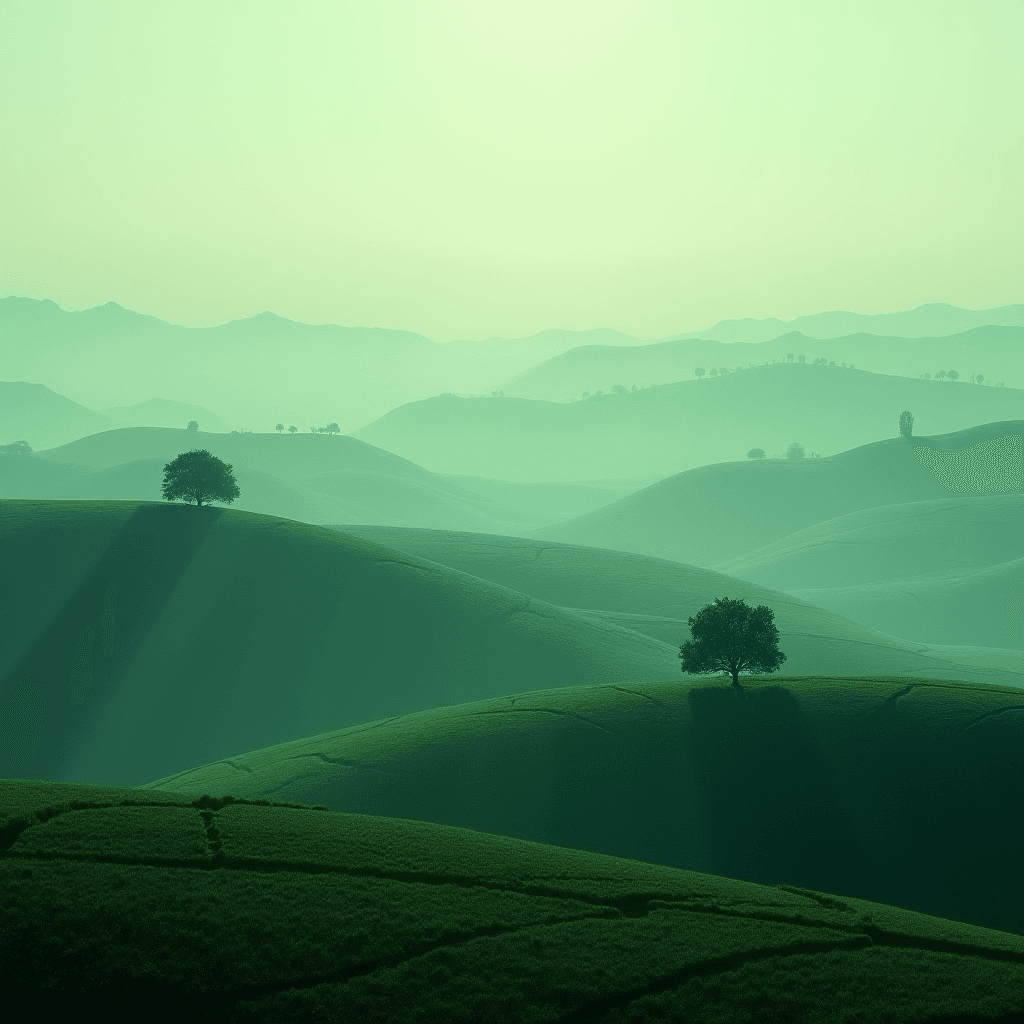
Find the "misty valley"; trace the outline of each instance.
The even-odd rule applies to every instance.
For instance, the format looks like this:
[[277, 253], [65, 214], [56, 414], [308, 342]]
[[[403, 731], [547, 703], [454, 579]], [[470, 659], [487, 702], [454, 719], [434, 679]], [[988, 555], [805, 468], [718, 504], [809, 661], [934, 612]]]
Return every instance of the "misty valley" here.
[[[114, 1020], [719, 1020], [719, 1007], [800, 992], [798, 1020], [829, 1020], [835, 992], [881, 1009], [898, 983], [915, 1021], [977, 1002], [979, 970], [996, 1020], [1024, 974], [1024, 824], [1019, 793], [1024, 741], [1024, 306], [979, 312], [932, 306], [883, 317], [823, 314], [791, 324], [733, 320], [694, 336], [644, 342], [611, 332], [559, 332], [473, 344], [353, 335], [265, 316], [199, 332], [109, 305], [74, 314], [45, 301], [0, 299], [7, 377], [0, 385], [0, 841], [8, 985], [48, 1020], [87, 999]], [[952, 980], [938, 995], [910, 965], [924, 958]], [[47, 986], [36, 938], [42, 919], [51, 935]], [[424, 1001], [421, 1018], [405, 1007], [411, 991]]]

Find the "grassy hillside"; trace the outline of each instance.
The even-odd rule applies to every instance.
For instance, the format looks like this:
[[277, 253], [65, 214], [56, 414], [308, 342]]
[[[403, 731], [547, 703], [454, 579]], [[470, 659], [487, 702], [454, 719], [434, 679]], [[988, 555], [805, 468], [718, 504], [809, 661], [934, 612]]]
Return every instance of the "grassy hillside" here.
[[859, 510], [965, 495], [1020, 492], [1024, 484], [1021, 444], [1024, 439], [1024, 420], [990, 423], [946, 435], [888, 439], [822, 459], [749, 461], [705, 466], [663, 480], [599, 510], [536, 533], [542, 539], [631, 551], [708, 567], [741, 557], [799, 531]]
[[727, 343], [706, 338], [671, 341], [637, 347], [587, 345], [561, 354], [500, 385], [507, 396], [554, 401], [578, 400], [585, 392], [610, 391], [617, 383], [627, 387], [695, 380], [695, 369], [701, 367], [709, 374], [713, 368], [727, 367], [729, 371], [763, 365], [768, 361], [786, 362], [790, 353], [796, 361], [803, 354], [808, 364], [822, 358], [842, 368], [851, 365], [860, 369], [915, 378], [942, 370], [958, 369], [962, 382], [969, 381], [972, 373], [983, 373], [985, 384], [1024, 388], [1020, 354], [1024, 341], [1024, 326], [984, 326], [948, 337], [894, 338], [860, 333], [819, 341], [798, 332], [789, 332], [762, 343]]
[[34, 449], [53, 447], [82, 436], [107, 430], [118, 425], [117, 421], [83, 406], [37, 383], [0, 381], [0, 444], [8, 444], [16, 440], [25, 440]]
[[716, 570], [786, 592], [879, 629], [918, 641], [1003, 647], [1020, 650], [1024, 643], [1024, 494], [1015, 493], [952, 497], [862, 510], [800, 530], [755, 551], [713, 566]]
[[713, 379], [693, 380], [621, 394], [596, 396], [569, 404], [507, 398], [468, 399], [444, 396], [399, 407], [353, 434], [360, 439], [399, 454], [437, 472], [537, 481], [548, 480], [576, 481], [647, 475], [667, 476], [700, 466], [746, 459], [747, 452], [756, 447], [782, 458], [793, 441], [803, 444], [809, 459], [813, 453], [828, 455], [897, 435], [901, 411], [913, 412], [917, 433], [930, 435], [961, 430], [977, 423], [1024, 419], [1024, 390], [904, 378], [845, 368], [793, 363], [758, 366]]
[[0, 787], [3, 834], [0, 947], [9, 974], [4, 996], [39, 1019], [87, 1018], [240, 1023], [257, 1021], [446, 1022], [715, 1020], [724, 1024], [773, 1019], [809, 1024], [821, 1021], [1011, 1021], [1024, 1007], [1024, 937], [848, 897], [838, 897], [790, 885], [774, 887], [414, 821], [377, 818], [280, 803], [212, 800], [150, 791], [7, 782]]
[[19, 466], [8, 482], [8, 464], [0, 464], [0, 496], [75, 499], [159, 500], [164, 465], [183, 451], [203, 447], [232, 465], [242, 493], [234, 508], [313, 523], [334, 522], [373, 523], [508, 532], [556, 521], [559, 517], [505, 507], [477, 491], [464, 488], [400, 457], [347, 436], [211, 433], [165, 428], [125, 428], [83, 438], [59, 448], [37, 453], [37, 459], [94, 468], [92, 474], [67, 470], [62, 477], [39, 469], [35, 479], [27, 466]]
[[1024, 932], [1024, 913], [1017, 866], [1024, 849], [1024, 817], [1018, 777], [1024, 766], [1024, 715], [1024, 694], [1011, 688], [888, 677], [799, 677], [744, 677], [742, 692], [721, 681], [693, 679], [532, 691], [375, 722], [243, 754], [154, 781], [143, 789], [299, 801], [342, 811], [421, 820], [771, 884], [786, 883], [883, 902], [990, 926]]
[[[1024, 658], [1017, 643], [982, 644], [984, 637], [1008, 638], [1001, 630], [1020, 630], [1020, 615], [1006, 620], [1003, 603], [982, 600], [987, 594], [975, 583], [977, 605], [966, 608], [961, 602], [965, 595], [954, 590], [959, 577], [944, 581], [953, 592], [927, 593], [928, 579], [921, 582], [918, 602], [906, 611], [898, 607], [902, 584], [885, 593], [891, 617], [866, 628], [856, 616], [846, 617], [802, 594], [786, 593], [708, 569], [625, 552], [518, 538], [373, 526], [336, 527], [347, 534], [413, 554], [559, 606], [581, 610], [591, 620], [623, 626], [677, 647], [690, 636], [687, 620], [698, 609], [720, 595], [745, 600], [752, 606], [764, 603], [773, 608], [787, 658], [784, 671], [798, 675], [881, 675], [886, 673], [925, 678], [963, 679], [1024, 688]], [[950, 630], [943, 636], [925, 643], [895, 627], [927, 621], [930, 612]], [[995, 567], [1012, 588], [1014, 562]], [[998, 517], [982, 515], [977, 521], [981, 525]]]
[[0, 687], [3, 719], [11, 730], [0, 748], [0, 775], [132, 784], [246, 750], [366, 720], [510, 692], [527, 680], [546, 687], [670, 677], [678, 670], [677, 649], [641, 634], [598, 622], [413, 556], [321, 528], [232, 510], [146, 503], [0, 501], [0, 560], [6, 575], [0, 595]]

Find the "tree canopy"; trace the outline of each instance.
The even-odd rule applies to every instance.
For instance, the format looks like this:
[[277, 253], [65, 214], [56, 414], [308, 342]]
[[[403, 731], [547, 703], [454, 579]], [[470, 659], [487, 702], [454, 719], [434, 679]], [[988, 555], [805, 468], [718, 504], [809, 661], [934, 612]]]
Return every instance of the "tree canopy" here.
[[786, 660], [786, 655], [777, 649], [779, 634], [773, 622], [774, 612], [764, 604], [752, 609], [741, 599], [718, 598], [713, 604], [705, 606], [688, 620], [692, 638], [681, 645], [679, 654], [683, 674], [707, 674], [724, 671], [731, 674], [733, 686], [738, 686], [738, 672], [772, 673]]
[[204, 502], [219, 501], [230, 504], [240, 493], [230, 465], [225, 463], [207, 450], [195, 450], [181, 454], [165, 466], [162, 493], [165, 500], [172, 501], [181, 500], [201, 506]]

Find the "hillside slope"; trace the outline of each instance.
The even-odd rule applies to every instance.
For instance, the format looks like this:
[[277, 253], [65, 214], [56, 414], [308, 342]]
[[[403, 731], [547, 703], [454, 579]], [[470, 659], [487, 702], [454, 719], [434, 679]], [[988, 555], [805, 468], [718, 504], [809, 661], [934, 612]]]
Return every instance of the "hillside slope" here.
[[[874, 616], [866, 626], [862, 616], [835, 610], [814, 592], [786, 593], [713, 570], [625, 552], [518, 538], [374, 526], [338, 527], [347, 534], [413, 554], [559, 606], [572, 608], [592, 621], [616, 625], [648, 635], [676, 648], [690, 636], [688, 618], [704, 605], [724, 596], [772, 607], [780, 634], [780, 649], [788, 656], [783, 671], [789, 675], [881, 675], [887, 673], [910, 677], [959, 679], [1024, 688], [1024, 656], [1013, 638], [1022, 626], [1020, 614], [1007, 618], [1001, 586], [1013, 596], [1015, 562], [997, 564], [995, 579], [942, 578], [942, 585], [922, 578], [914, 604], [901, 597], [905, 583], [884, 592], [889, 619]], [[928, 621], [931, 614], [937, 623], [926, 641], [909, 628]], [[976, 603], [967, 609], [962, 602], [968, 595]], [[977, 522], [995, 519], [982, 513]]]
[[232, 465], [242, 493], [234, 508], [308, 522], [382, 523], [436, 528], [515, 532], [555, 518], [506, 507], [480, 493], [460, 486], [400, 457], [347, 436], [211, 433], [165, 428], [124, 428], [82, 438], [59, 448], [37, 453], [36, 459], [94, 468], [88, 475], [67, 470], [60, 478], [37, 471], [40, 483], [34, 491], [29, 467], [0, 464], [0, 496], [75, 499], [159, 500], [164, 465], [183, 451], [203, 447]]
[[0, 444], [7, 444], [17, 440], [25, 440], [35, 450], [54, 447], [83, 436], [108, 430], [120, 425], [116, 420], [96, 412], [38, 383], [0, 381]]
[[9, 732], [0, 750], [0, 775], [133, 783], [247, 750], [367, 720], [510, 692], [528, 680], [544, 687], [668, 677], [678, 671], [677, 650], [639, 633], [601, 623], [413, 556], [306, 524], [218, 508], [138, 503], [0, 501], [0, 562], [5, 568], [5, 585], [0, 591], [0, 691]]
[[1019, 783], [1024, 760], [1024, 692], [1006, 688], [899, 678], [798, 678], [783, 674], [745, 678], [742, 691], [712, 680], [605, 685], [529, 692], [375, 722], [248, 753], [153, 781], [142, 789], [295, 800], [350, 812], [420, 820], [773, 884], [787, 884], [882, 901], [990, 926], [1024, 931], [1018, 863], [1024, 852], [1024, 804]]
[[627, 387], [695, 380], [698, 366], [710, 374], [724, 367], [732, 371], [773, 362], [784, 363], [803, 358], [811, 364], [820, 359], [835, 362], [839, 368], [855, 367], [875, 373], [912, 377], [957, 369], [962, 382], [969, 381], [971, 373], [982, 373], [984, 384], [1023, 388], [1024, 376], [1020, 350], [1024, 347], [1024, 327], [984, 326], [947, 337], [895, 338], [859, 333], [819, 341], [794, 330], [760, 343], [726, 343], [702, 338], [635, 346], [588, 345], [568, 351], [502, 383], [506, 396], [563, 402], [580, 399], [584, 392], [610, 391], [617, 383]]
[[840, 452], [898, 434], [900, 412], [911, 410], [917, 432], [930, 435], [962, 430], [978, 423], [1024, 419], [1024, 390], [890, 376], [853, 369], [794, 363], [763, 365], [711, 379], [685, 381], [621, 394], [596, 396], [569, 404], [511, 398], [464, 399], [445, 395], [395, 408], [382, 418], [352, 433], [356, 438], [398, 454], [436, 472], [534, 481], [551, 480], [574, 481], [654, 475], [666, 476], [701, 466], [746, 459], [749, 450], [760, 447], [770, 456], [783, 457], [792, 441], [802, 444], [808, 455]]
[[417, 821], [352, 814], [276, 801], [254, 802], [105, 787], [0, 781], [4, 913], [0, 919], [0, 958], [9, 967], [5, 995], [12, 1005], [32, 1006], [33, 1019], [204, 1024], [441, 1021], [451, 1024], [497, 1024], [510, 1021], [686, 1021], [750, 1022], [752, 1004], [763, 1021], [1013, 1022], [1024, 1008], [1024, 937], [862, 900], [783, 885], [774, 887]]
[[945, 435], [878, 441], [822, 459], [748, 461], [704, 466], [666, 479], [593, 512], [533, 534], [542, 539], [629, 551], [709, 567], [743, 556], [801, 530], [859, 510], [951, 497], [956, 494], [1019, 493], [1024, 485], [1024, 420], [990, 423]]

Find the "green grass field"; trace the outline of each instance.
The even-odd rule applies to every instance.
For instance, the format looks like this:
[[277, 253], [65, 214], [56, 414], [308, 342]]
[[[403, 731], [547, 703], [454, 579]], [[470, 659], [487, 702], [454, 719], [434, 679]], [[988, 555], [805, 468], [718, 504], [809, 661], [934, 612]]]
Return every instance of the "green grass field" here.
[[[649, 555], [523, 538], [379, 526], [325, 528], [240, 511], [135, 501], [0, 501], [0, 751], [0, 953], [7, 1002], [28, 1017], [202, 1022], [443, 1021], [957, 1022], [1024, 1021], [1024, 803], [1024, 693], [1016, 651], [909, 642], [751, 581]], [[939, 559], [969, 557], [979, 574], [1011, 566], [1018, 496], [1000, 475], [987, 495], [971, 492], [974, 440], [923, 458], [891, 446], [871, 453], [899, 477], [871, 516], [841, 491], [838, 516], [800, 535], [800, 504], [791, 504], [790, 541], [746, 555], [752, 566], [812, 575], [822, 545], [842, 551], [857, 537], [879, 557], [848, 559], [871, 580], [906, 563], [924, 587], [930, 543]], [[775, 608], [787, 664], [776, 676], [741, 676], [742, 691], [715, 679], [680, 678], [676, 654], [688, 614], [724, 593]], [[921, 511], [916, 548], [885, 517], [886, 506]], [[946, 497], [906, 498], [930, 479]], [[940, 545], [959, 530], [966, 538], [953, 556]], [[117, 461], [89, 473], [124, 473]]]
[[0, 782], [1, 873], [0, 960], [5, 966], [4, 999], [25, 1017], [210, 1022], [601, 1021], [959, 1022], [1020, 1020], [1024, 1002], [1024, 937], [793, 886], [768, 886], [422, 822], [342, 813], [300, 806], [67, 784], [6, 780]]

